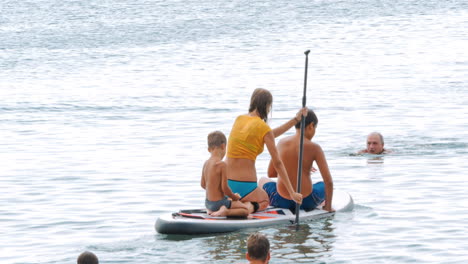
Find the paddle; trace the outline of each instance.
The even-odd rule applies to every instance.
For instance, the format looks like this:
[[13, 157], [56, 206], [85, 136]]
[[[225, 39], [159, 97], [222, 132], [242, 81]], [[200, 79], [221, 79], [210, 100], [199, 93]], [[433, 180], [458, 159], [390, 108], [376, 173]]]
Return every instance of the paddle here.
[[[299, 153], [298, 166], [297, 187], [297, 192], [299, 193], [301, 192], [302, 170], [303, 148], [304, 135], [305, 123], [305, 118], [302, 114], [301, 117], [301, 124], [300, 128], [301, 128], [300, 142]], [[306, 57], [305, 62], [304, 88], [303, 90], [302, 107], [304, 108], [306, 105], [306, 93], [307, 81], [308, 59], [308, 55], [310, 52], [310, 50], [307, 50], [304, 52]], [[299, 223], [299, 219], [300, 205], [296, 204], [295, 216], [296, 214], [295, 224], [298, 225]]]

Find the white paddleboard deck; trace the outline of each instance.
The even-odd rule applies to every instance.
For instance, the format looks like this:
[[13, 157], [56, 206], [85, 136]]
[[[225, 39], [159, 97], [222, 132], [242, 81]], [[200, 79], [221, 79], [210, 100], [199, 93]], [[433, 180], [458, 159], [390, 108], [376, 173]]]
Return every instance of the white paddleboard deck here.
[[[185, 210], [180, 210], [179, 212], [162, 215], [158, 218], [155, 224], [156, 231], [163, 234], [199, 234], [218, 233], [231, 232], [247, 228], [258, 228], [272, 225], [289, 224], [294, 223], [296, 216], [288, 209], [269, 207], [267, 210], [261, 211], [250, 215], [246, 218], [213, 217], [207, 214], [205, 209]], [[351, 195], [344, 191], [334, 190], [332, 207], [337, 212], [351, 211], [354, 207], [354, 203]], [[318, 208], [308, 212], [301, 210], [299, 216], [301, 222], [308, 221], [332, 215], [335, 214], [323, 210], [319, 206]]]

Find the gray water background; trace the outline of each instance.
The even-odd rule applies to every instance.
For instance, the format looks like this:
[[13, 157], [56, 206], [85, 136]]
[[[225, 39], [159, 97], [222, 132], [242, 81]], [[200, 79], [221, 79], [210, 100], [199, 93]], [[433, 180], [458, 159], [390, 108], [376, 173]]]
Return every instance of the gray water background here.
[[[468, 3], [464, 1], [342, 0], [300, 1], [126, 1], [12, 1], [0, 0], [0, 263], [75, 263], [79, 253], [87, 249], [97, 254], [102, 263], [245, 263], [245, 240], [251, 232], [259, 231], [267, 234], [272, 246], [272, 263], [463, 263], [468, 259], [467, 152], [468, 53]], [[305, 56], [302, 52], [310, 48], [307, 104], [320, 118], [315, 140], [325, 150], [336, 188], [351, 193], [356, 203], [355, 211], [301, 225], [299, 232], [287, 225], [208, 236], [169, 236], [158, 234], [153, 225], [159, 215], [183, 208], [203, 207], [204, 192], [198, 185], [202, 163], [207, 158], [206, 135], [213, 130], [221, 130], [228, 135], [236, 115], [246, 113], [251, 91], [260, 86], [273, 92], [274, 102], [270, 125], [274, 127], [293, 117], [301, 105]], [[365, 147], [365, 136], [374, 130], [384, 133], [386, 147], [396, 152], [380, 158], [349, 155]], [[257, 160], [258, 175], [265, 176], [269, 156], [266, 150]]]

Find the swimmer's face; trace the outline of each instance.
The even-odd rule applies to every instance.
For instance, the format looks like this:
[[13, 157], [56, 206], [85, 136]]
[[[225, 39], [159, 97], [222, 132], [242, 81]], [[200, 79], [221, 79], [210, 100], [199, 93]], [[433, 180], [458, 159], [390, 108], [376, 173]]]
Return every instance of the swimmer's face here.
[[382, 153], [384, 148], [384, 144], [382, 143], [380, 138], [379, 136], [375, 134], [372, 134], [368, 136], [367, 141], [367, 149], [368, 153], [373, 154], [380, 154]]

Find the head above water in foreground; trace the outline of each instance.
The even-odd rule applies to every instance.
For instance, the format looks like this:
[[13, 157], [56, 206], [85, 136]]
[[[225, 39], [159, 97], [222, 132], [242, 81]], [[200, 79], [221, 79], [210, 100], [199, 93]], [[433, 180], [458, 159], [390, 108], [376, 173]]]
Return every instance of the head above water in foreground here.
[[81, 253], [77, 259], [77, 264], [99, 264], [99, 262], [97, 256], [93, 253], [88, 251], [84, 251], [86, 252]]
[[268, 263], [270, 259], [270, 246], [268, 238], [264, 235], [260, 233], [254, 233], [249, 236], [249, 237], [247, 241], [247, 251], [246, 255], [247, 261], [248, 259], [250, 263]]

